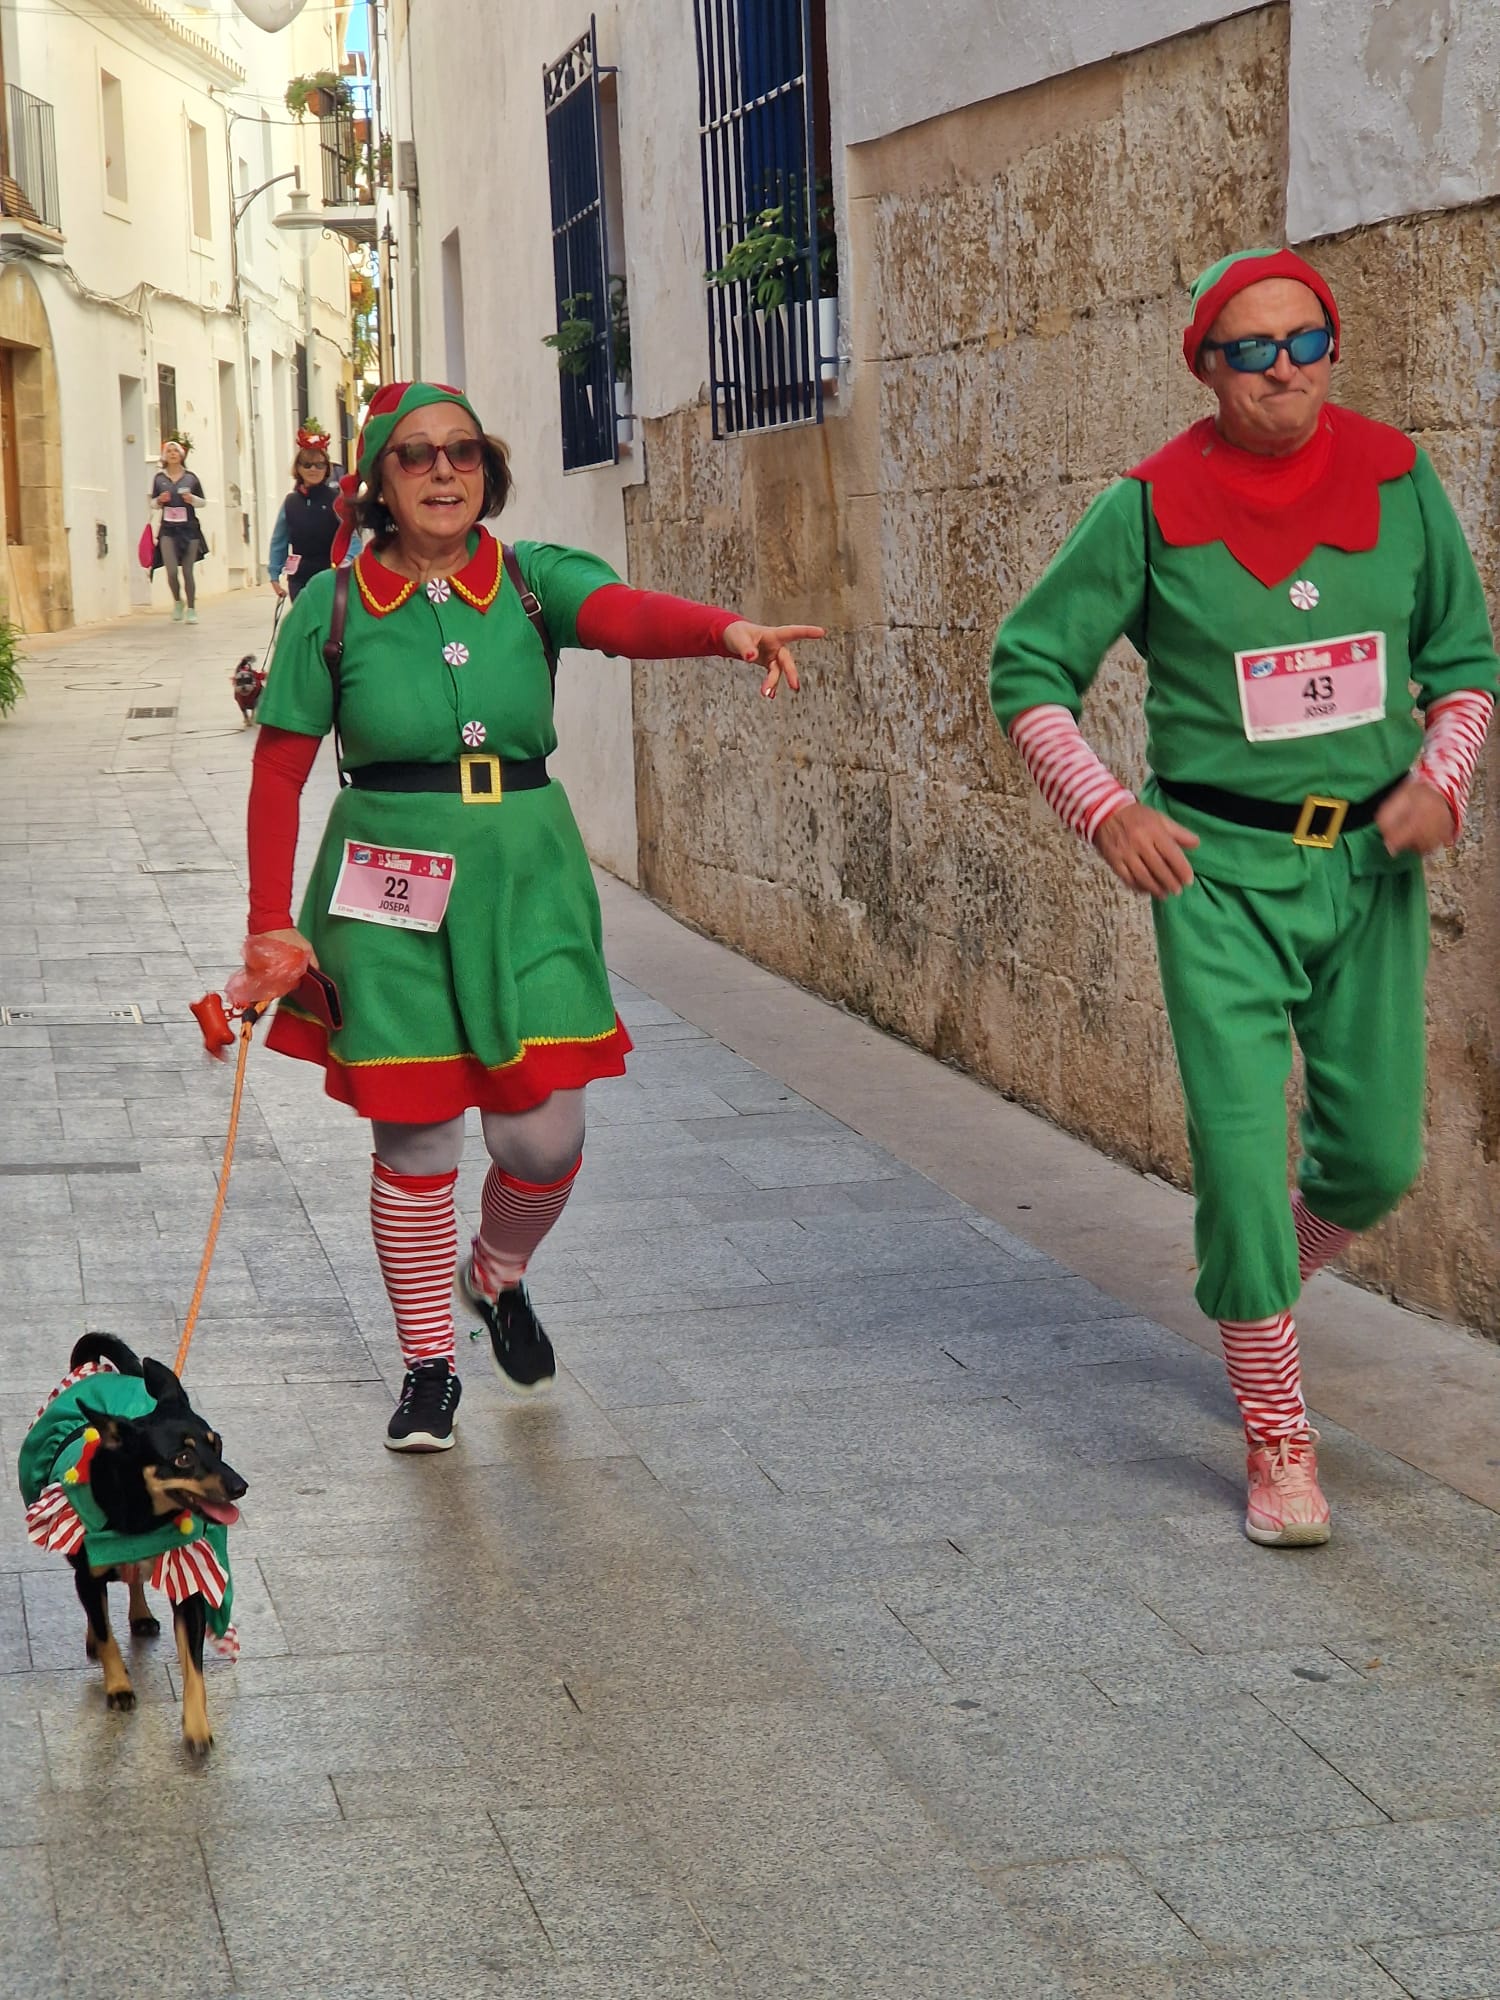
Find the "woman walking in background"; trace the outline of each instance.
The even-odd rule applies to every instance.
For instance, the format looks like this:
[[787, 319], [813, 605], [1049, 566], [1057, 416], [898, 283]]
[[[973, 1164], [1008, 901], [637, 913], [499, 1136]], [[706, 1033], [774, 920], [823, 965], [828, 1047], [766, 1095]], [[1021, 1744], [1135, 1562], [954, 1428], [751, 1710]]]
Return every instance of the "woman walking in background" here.
[[176, 438], [167, 438], [162, 445], [160, 470], [154, 477], [149, 499], [160, 515], [154, 568], [164, 566], [173, 600], [173, 622], [197, 623], [195, 564], [208, 550], [196, 511], [209, 503], [197, 475], [186, 469], [186, 447]]
[[309, 423], [297, 431], [297, 453], [292, 470], [294, 487], [283, 502], [272, 533], [269, 554], [269, 580], [278, 597], [295, 598], [310, 579], [331, 566], [333, 545], [339, 524], [334, 506], [338, 491], [330, 476], [329, 434]]

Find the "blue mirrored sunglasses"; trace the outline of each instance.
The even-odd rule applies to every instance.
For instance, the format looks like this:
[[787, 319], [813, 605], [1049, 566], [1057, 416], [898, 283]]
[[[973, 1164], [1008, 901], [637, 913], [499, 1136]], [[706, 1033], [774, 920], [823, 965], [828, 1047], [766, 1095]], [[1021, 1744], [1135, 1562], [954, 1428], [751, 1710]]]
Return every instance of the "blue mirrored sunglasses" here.
[[1244, 373], [1264, 373], [1274, 367], [1279, 353], [1284, 350], [1296, 367], [1308, 366], [1324, 358], [1331, 348], [1333, 335], [1329, 327], [1301, 330], [1286, 338], [1276, 339], [1270, 336], [1248, 336], [1221, 342], [1204, 340], [1200, 349], [1221, 352], [1231, 369]]

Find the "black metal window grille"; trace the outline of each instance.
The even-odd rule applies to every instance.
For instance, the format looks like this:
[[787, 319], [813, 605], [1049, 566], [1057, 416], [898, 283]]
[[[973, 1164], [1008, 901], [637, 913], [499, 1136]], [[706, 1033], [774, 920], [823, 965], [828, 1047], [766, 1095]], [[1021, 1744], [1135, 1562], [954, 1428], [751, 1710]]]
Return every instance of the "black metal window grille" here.
[[297, 342], [294, 349], [294, 399], [296, 420], [300, 424], [305, 424], [311, 415], [309, 408], [310, 390], [308, 349], [305, 343]]
[[53, 106], [14, 85], [7, 85], [7, 158], [5, 174], [0, 175], [0, 208], [6, 215], [37, 221], [54, 230], [61, 231]]
[[544, 68], [544, 105], [550, 188], [563, 463], [565, 472], [617, 462], [618, 454], [610, 300], [611, 286], [602, 167], [603, 156], [595, 16], [586, 31], [557, 61]]
[[160, 434], [164, 440], [178, 429], [178, 417], [175, 366], [158, 364], [157, 377]]
[[319, 120], [320, 154], [324, 206], [332, 207], [367, 206], [374, 204], [371, 147], [359, 134], [354, 107], [342, 105]]
[[719, 271], [740, 244], [762, 251], [756, 274], [707, 288], [714, 436], [822, 420], [822, 401], [817, 332], [818, 214], [814, 191], [811, 21], [807, 0], [694, 0], [700, 92], [700, 137], [706, 252], [709, 272]]

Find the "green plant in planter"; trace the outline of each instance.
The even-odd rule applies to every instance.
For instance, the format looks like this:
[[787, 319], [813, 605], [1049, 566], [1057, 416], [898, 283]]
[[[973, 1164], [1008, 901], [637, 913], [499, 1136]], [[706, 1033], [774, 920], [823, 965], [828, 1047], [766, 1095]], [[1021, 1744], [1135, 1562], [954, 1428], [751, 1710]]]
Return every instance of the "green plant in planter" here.
[[623, 275], [616, 274], [610, 277], [609, 305], [611, 341], [615, 379], [628, 388], [631, 382], [631, 356], [629, 308], [626, 281]]
[[[705, 274], [706, 282], [722, 288], [741, 283], [748, 285], [755, 306], [764, 313], [776, 311], [791, 297], [805, 293], [805, 272], [795, 239], [788, 233], [785, 203], [764, 207], [731, 247], [720, 266]], [[726, 233], [732, 233], [736, 225], [726, 225]]]
[[352, 95], [345, 80], [333, 71], [327, 70], [291, 78], [284, 99], [287, 109], [300, 120], [310, 108], [318, 116], [328, 115], [335, 109], [348, 107], [352, 102]]
[[818, 238], [818, 293], [821, 298], [834, 298], [838, 292], [839, 281], [837, 229], [831, 180], [825, 177], [816, 181], [815, 192]]
[[24, 684], [16, 663], [21, 656], [19, 650], [20, 628], [0, 616], [0, 717], [6, 716], [16, 705], [24, 691]]
[[592, 292], [580, 292], [570, 296], [562, 302], [563, 317], [556, 332], [543, 337], [543, 344], [555, 351], [559, 373], [578, 376], [589, 373], [591, 353], [598, 331], [592, 317], [585, 316], [593, 301]]

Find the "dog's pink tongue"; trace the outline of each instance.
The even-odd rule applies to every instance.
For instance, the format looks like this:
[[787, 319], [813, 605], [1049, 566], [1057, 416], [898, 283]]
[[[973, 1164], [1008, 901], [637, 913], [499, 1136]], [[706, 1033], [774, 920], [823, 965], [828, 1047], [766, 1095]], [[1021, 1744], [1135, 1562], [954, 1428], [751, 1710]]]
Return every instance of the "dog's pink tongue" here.
[[207, 1518], [219, 1524], [227, 1526], [236, 1524], [240, 1518], [240, 1512], [237, 1506], [230, 1503], [219, 1503], [200, 1498], [195, 1504], [198, 1510]]

